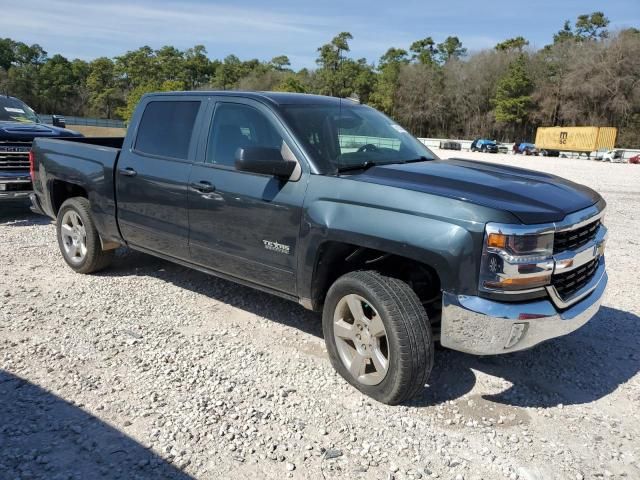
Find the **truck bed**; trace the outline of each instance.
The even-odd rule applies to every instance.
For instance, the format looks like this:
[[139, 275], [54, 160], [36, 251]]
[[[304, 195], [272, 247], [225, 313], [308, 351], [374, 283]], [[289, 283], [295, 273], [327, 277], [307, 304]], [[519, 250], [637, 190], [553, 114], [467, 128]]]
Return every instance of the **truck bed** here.
[[61, 141], [79, 143], [98, 146], [108, 147], [112, 148], [121, 149], [124, 141], [124, 137], [74, 137], [72, 138], [67, 138], [61, 139]]
[[82, 137], [62, 139], [35, 138], [32, 149], [34, 160], [33, 170], [34, 190], [40, 201], [40, 209], [51, 218], [55, 218], [61, 203], [58, 199], [65, 197], [59, 193], [71, 189], [79, 190], [89, 198], [94, 220], [105, 241], [119, 241], [120, 237], [118, 231], [116, 217], [115, 184], [114, 172], [124, 139], [120, 137]]

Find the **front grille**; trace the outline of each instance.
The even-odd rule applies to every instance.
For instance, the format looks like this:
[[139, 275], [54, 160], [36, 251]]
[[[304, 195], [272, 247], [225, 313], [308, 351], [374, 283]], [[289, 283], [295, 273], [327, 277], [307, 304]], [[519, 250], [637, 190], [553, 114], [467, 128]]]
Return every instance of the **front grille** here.
[[576, 249], [586, 244], [596, 236], [600, 223], [599, 219], [582, 227], [572, 230], [556, 232], [554, 236], [554, 253], [564, 252], [563, 251]]
[[600, 258], [595, 258], [586, 264], [569, 272], [557, 274], [552, 276], [552, 284], [555, 288], [559, 296], [564, 300], [568, 299], [574, 293], [586, 285], [596, 272]]
[[29, 152], [31, 148], [31, 142], [4, 142], [0, 141], [0, 170], [29, 170]]

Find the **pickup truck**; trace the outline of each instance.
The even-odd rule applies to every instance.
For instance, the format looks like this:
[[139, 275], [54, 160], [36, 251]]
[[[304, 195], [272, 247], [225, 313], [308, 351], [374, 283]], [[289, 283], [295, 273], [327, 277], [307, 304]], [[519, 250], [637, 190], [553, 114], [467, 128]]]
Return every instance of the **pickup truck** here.
[[35, 140], [33, 151], [34, 208], [56, 220], [58, 245], [66, 263], [78, 273], [89, 273], [107, 267], [117, 246], [125, 246], [283, 297], [322, 314], [322, 326], [330, 360], [339, 374], [362, 392], [388, 405], [403, 402], [423, 390], [433, 366], [434, 345], [480, 355], [516, 352], [578, 329], [597, 313], [606, 286], [604, 200], [593, 190], [552, 175], [502, 165], [458, 159], [442, 160], [395, 122], [372, 108], [346, 99], [289, 93], [162, 92], [142, 97], [124, 139]]
[[82, 136], [78, 132], [43, 124], [33, 110], [20, 100], [3, 94], [0, 98], [0, 201], [5, 200], [27, 199], [32, 191], [29, 170], [29, 153], [33, 139], [38, 136], [57, 137], [63, 137]]

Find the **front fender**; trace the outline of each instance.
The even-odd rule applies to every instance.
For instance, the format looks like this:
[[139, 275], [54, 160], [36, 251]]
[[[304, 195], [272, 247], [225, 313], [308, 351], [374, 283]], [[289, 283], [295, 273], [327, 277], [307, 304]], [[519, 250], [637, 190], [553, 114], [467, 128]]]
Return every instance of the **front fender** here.
[[408, 258], [431, 266], [439, 275], [443, 288], [458, 290], [463, 286], [460, 282], [470, 276], [474, 278], [471, 284], [475, 286], [475, 263], [473, 235], [461, 226], [437, 219], [417, 216], [409, 213], [385, 210], [374, 207], [323, 201], [317, 201], [306, 211], [305, 222], [309, 227], [309, 242], [306, 251], [309, 257], [305, 260], [305, 264], [315, 265], [315, 254], [323, 242], [332, 241], [370, 248]]
[[430, 266], [437, 272], [442, 288], [463, 295], [477, 294], [477, 277], [485, 224], [490, 221], [513, 222], [510, 214], [459, 200], [389, 186], [358, 182], [343, 178], [320, 176], [312, 176], [305, 201], [304, 212], [300, 235], [297, 282], [299, 298], [313, 299], [312, 285], [315, 267], [324, 242], [335, 242], [369, 248], [404, 257]]

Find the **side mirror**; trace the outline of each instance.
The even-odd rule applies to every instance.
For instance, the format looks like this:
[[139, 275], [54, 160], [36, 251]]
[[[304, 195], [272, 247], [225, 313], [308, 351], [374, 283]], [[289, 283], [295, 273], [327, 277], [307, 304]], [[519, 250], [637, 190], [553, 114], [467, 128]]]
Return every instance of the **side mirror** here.
[[59, 115], [52, 115], [52, 125], [56, 127], [65, 128], [66, 128], [66, 121], [64, 117]]
[[245, 148], [238, 148], [235, 155], [235, 165], [237, 170], [260, 174], [271, 175], [282, 178], [289, 178], [292, 174], [296, 166], [296, 162], [284, 159], [279, 149], [266, 147], [247, 147]]

